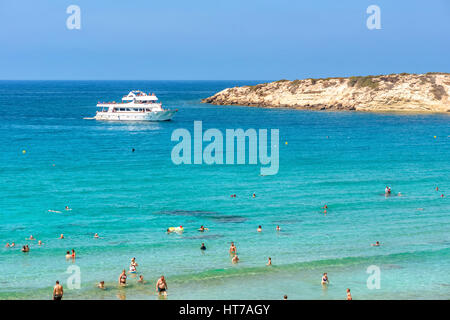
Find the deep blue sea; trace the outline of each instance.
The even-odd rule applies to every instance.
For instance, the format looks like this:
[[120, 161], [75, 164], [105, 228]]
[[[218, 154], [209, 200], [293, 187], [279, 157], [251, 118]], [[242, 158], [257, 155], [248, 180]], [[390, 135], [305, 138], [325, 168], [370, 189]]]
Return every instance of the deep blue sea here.
[[[260, 83], [256, 81], [0, 81], [0, 275], [0, 299], [50, 299], [55, 281], [60, 280], [65, 289], [64, 299], [156, 299], [155, 282], [162, 273], [167, 279], [170, 299], [281, 299], [285, 293], [292, 299], [346, 299], [346, 289], [350, 287], [354, 299], [450, 299], [450, 116], [438, 114], [417, 115], [344, 112], [317, 112], [201, 104], [200, 100], [228, 87]], [[260, 176], [260, 165], [174, 165], [170, 153], [177, 142], [171, 142], [171, 133], [179, 127], [192, 131], [195, 120], [203, 121], [203, 129], [279, 129], [279, 173], [271, 176]], [[95, 116], [97, 101], [116, 101], [133, 89], [156, 93], [165, 106], [179, 110], [171, 122], [145, 123], [101, 122], [82, 118]], [[143, 275], [146, 283], [138, 283], [135, 275], [129, 275], [127, 288], [119, 288], [117, 281], [122, 269], [128, 269], [131, 257], [136, 257], [139, 275]], [[70, 266], [80, 267], [81, 288], [69, 289]], [[367, 285], [370, 265], [379, 268], [379, 289]], [[231, 240], [236, 243], [240, 262], [232, 265], [228, 251]], [[181, 225], [186, 229], [182, 234], [166, 234], [167, 227]], [[321, 287], [322, 272], [327, 272], [330, 280], [329, 287]], [[65, 252], [73, 248], [77, 254], [75, 261], [65, 259]], [[384, 187], [392, 186], [393, 196], [384, 197]], [[95, 287], [102, 279], [106, 284], [106, 291]], [[202, 234], [196, 230], [203, 224], [210, 229]], [[25, 254], [19, 249], [28, 243], [31, 251]], [[16, 242], [16, 248], [5, 248], [7, 242]], [[31, 235], [44, 244], [26, 240]], [[207, 249], [204, 253], [198, 248], [204, 242]], [[265, 266], [269, 256], [274, 265]], [[325, 215], [322, 208], [326, 203], [329, 209]], [[376, 240], [381, 246], [371, 247]], [[259, 224], [263, 232], [255, 232]], [[102, 238], [93, 239], [96, 232]]]

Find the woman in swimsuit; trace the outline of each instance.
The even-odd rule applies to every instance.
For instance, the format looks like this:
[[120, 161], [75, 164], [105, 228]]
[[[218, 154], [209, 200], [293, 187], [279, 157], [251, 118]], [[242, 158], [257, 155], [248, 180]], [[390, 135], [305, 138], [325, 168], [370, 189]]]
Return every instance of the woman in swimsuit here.
[[119, 277], [119, 285], [124, 286], [126, 285], [126, 278], [127, 280], [126, 270], [124, 269]]
[[321, 283], [323, 284], [321, 285], [328, 285], [329, 283], [328, 277], [326, 272], [325, 274], [324, 272]]

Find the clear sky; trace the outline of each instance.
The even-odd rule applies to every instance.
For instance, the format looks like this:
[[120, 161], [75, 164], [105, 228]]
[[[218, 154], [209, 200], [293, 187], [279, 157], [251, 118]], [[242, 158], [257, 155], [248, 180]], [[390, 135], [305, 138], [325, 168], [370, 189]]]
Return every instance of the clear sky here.
[[[210, 80], [221, 79], [267, 80], [396, 73], [404, 72], [421, 73], [432, 71], [450, 72], [450, 0], [406, 0], [391, 0], [307, 0], [157, 0], [0, 0], [0, 79], [137, 79]], [[67, 7], [74, 4], [81, 8], [81, 30], [70, 30], [66, 27]], [[366, 25], [368, 5], [377, 4], [381, 10], [381, 30], [369, 30]]]

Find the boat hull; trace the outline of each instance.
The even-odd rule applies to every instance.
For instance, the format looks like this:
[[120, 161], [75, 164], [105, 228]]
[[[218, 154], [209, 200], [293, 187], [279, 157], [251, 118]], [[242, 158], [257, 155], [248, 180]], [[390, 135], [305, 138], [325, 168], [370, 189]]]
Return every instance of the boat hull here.
[[95, 120], [110, 121], [167, 121], [171, 120], [173, 116], [176, 112], [175, 110], [166, 110], [164, 111], [158, 111], [142, 113], [143, 112], [98, 112], [94, 118]]

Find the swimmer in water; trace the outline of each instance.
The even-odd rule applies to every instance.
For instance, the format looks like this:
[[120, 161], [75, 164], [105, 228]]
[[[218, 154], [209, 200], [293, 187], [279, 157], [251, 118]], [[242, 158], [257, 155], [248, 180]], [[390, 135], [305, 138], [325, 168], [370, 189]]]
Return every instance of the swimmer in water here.
[[142, 274], [141, 276], [140, 274], [139, 279], [137, 282], [145, 284], [143, 283], [146, 283], [146, 281], [144, 281], [144, 278]]
[[282, 229], [278, 226], [280, 225], [277, 225], [276, 230], [276, 231], [280, 231]]
[[124, 268], [123, 270], [119, 277], [119, 285], [122, 286], [126, 286], [126, 280], [127, 278], [126, 271]]
[[386, 186], [385, 190], [385, 194], [388, 195], [392, 194], [391, 193], [391, 188], [388, 186]]
[[324, 272], [321, 282], [322, 285], [327, 285], [329, 284], [329, 280], [326, 272], [325, 274]]
[[64, 235], [62, 233], [60, 236], [60, 239], [64, 239]]
[[96, 286], [99, 288], [104, 290], [105, 288], [106, 290], [105, 285], [104, 281], [100, 281], [98, 285]]
[[15, 243], [13, 241], [11, 244], [11, 247], [15, 247]]
[[254, 192], [252, 196], [254, 199], [256, 196], [256, 194]]
[[94, 238], [98, 239], [99, 237], [98, 233], [95, 233]]
[[375, 244], [371, 244], [371, 246], [380, 246], [380, 242], [378, 241], [377, 240]]
[[205, 228], [202, 224], [199, 229], [198, 230], [198, 231], [203, 232], [210, 229], [206, 228]]
[[229, 251], [230, 254], [234, 254], [234, 256], [237, 252], [237, 249], [234, 243], [235, 242], [231, 242], [230, 248]]
[[71, 256], [70, 251], [67, 251], [66, 254], [66, 256], [65, 256], [67, 260], [71, 258]]
[[10, 247], [10, 244], [8, 243], [7, 242], [5, 247], [8, 248]]
[[42, 245], [42, 241], [40, 239], [38, 242], [38, 245]]
[[65, 206], [65, 210], [68, 211], [72, 210], [71, 209], [71, 208], [68, 207], [70, 206]]
[[37, 240], [32, 236], [34, 235], [30, 235], [30, 237], [26, 240]]
[[352, 295], [351, 297], [350, 289], [348, 288], [346, 289], [347, 295], [347, 300], [352, 300]]
[[286, 300], [288, 299], [288, 296], [286, 295], [284, 295], [283, 299]]
[[260, 224], [257, 229], [257, 232], [262, 232], [262, 227]]
[[234, 264], [238, 263], [239, 259], [237, 255], [234, 255], [232, 259], [232, 263]]
[[22, 252], [29, 252], [30, 250], [28, 245], [24, 245], [22, 249]]
[[272, 261], [270, 256], [268, 259], [268, 261], [266, 265], [267, 266], [271, 266], [272, 265]]
[[71, 256], [74, 260], [76, 256], [75, 251], [73, 248], [72, 251], [72, 252]]
[[206, 247], [204, 243], [203, 242], [200, 248], [200, 249], [204, 251], [205, 249], [206, 251]]
[[158, 280], [156, 284], [156, 289], [158, 293], [159, 297], [160, 296], [162, 295], [167, 296], [167, 292], [168, 288], [166, 281], [163, 275]]

